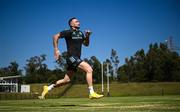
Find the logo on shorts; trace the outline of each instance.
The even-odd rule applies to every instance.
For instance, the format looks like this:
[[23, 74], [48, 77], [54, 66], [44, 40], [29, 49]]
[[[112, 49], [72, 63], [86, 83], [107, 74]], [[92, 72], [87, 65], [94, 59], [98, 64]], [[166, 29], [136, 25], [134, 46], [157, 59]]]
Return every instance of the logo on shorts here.
[[76, 61], [74, 57], [71, 57], [69, 58], [72, 63], [74, 63]]

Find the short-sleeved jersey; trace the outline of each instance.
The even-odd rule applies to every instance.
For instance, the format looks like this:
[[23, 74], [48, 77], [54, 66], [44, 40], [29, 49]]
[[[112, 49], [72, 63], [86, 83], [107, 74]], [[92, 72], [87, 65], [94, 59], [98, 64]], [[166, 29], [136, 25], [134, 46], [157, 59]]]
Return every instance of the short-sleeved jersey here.
[[80, 58], [81, 54], [82, 42], [83, 44], [84, 38], [84, 34], [81, 32], [83, 31], [70, 29], [69, 30], [65, 30], [61, 32], [60, 31], [60, 35], [61, 37], [59, 38], [65, 38], [66, 43], [67, 47], [67, 50], [68, 56], [75, 56]]

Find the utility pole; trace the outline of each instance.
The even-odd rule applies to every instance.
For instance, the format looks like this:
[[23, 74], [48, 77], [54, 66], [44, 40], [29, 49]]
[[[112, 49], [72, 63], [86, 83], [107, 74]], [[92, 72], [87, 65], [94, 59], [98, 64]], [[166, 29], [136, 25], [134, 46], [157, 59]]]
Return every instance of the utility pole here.
[[110, 96], [109, 87], [109, 75], [110, 77], [109, 68], [109, 63], [107, 63], [107, 75], [106, 73], [107, 79], [107, 96]]
[[103, 75], [104, 75], [103, 70], [103, 63], [102, 61], [101, 68], [101, 73], [102, 85], [102, 94], [104, 94], [104, 86]]

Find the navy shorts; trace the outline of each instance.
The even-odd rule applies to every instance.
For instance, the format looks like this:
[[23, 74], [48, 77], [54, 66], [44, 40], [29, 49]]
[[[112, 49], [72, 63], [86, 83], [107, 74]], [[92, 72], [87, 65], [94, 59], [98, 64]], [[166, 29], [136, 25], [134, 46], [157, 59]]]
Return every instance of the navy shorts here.
[[71, 70], [75, 72], [77, 71], [77, 68], [82, 61], [79, 57], [73, 56], [71, 56], [66, 59], [68, 67], [67, 66], [67, 70]]

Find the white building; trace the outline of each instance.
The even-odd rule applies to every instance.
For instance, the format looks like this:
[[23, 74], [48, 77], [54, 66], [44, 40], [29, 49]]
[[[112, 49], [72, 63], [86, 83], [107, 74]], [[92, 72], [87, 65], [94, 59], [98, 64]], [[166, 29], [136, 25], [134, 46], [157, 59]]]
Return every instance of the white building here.
[[14, 76], [0, 77], [0, 92], [18, 92], [18, 78], [22, 77], [19, 75], [18, 76]]

